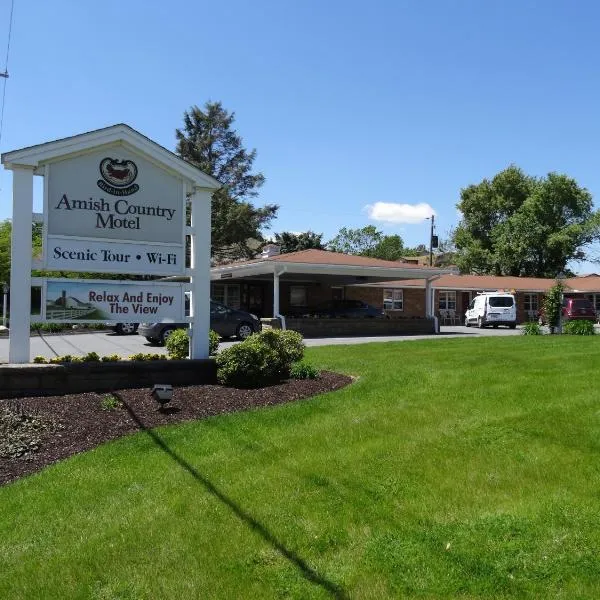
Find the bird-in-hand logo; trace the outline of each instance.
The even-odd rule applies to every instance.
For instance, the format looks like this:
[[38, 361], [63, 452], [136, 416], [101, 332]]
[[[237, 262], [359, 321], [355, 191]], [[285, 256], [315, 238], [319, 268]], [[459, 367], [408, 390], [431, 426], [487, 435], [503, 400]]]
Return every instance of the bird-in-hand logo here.
[[97, 185], [104, 191], [115, 196], [129, 196], [139, 190], [139, 185], [132, 182], [137, 178], [138, 170], [136, 164], [130, 160], [120, 160], [107, 157], [102, 160], [99, 167], [102, 178], [97, 181]]

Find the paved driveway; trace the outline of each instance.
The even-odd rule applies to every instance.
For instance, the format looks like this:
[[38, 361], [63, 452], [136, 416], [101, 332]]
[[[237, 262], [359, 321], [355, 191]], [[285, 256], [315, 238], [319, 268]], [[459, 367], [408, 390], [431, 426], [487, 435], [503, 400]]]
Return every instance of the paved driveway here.
[[[36, 335], [31, 337], [31, 359], [39, 355], [49, 358], [68, 354], [80, 356], [92, 351], [97, 352], [100, 356], [114, 354], [126, 357], [139, 352], [148, 353], [166, 353], [164, 348], [150, 345], [143, 337], [137, 335], [125, 336], [119, 336], [111, 332], [102, 331], [91, 333], [71, 333], [64, 335]], [[521, 331], [506, 329], [486, 329], [466, 328], [462, 326], [443, 326], [440, 335], [355, 337], [305, 339], [306, 346], [333, 345], [396, 341], [407, 341], [423, 339], [443, 339], [451, 337], [495, 336], [518, 335]], [[4, 337], [0, 339], [0, 363], [8, 363], [8, 338]], [[236, 342], [226, 341], [221, 344], [221, 348], [227, 347]]]

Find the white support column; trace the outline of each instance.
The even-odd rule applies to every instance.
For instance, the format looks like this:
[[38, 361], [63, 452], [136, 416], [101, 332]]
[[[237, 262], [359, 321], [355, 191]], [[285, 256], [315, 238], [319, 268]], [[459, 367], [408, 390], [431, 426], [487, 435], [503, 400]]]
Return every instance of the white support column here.
[[[205, 190], [195, 190], [191, 197], [191, 217], [194, 233], [191, 237], [191, 298], [191, 313], [193, 317], [191, 332], [190, 349], [190, 358], [195, 359], [209, 358], [210, 300], [210, 243], [211, 204], [212, 192]], [[207, 231], [205, 235], [199, 233]]]
[[274, 269], [274, 278], [273, 283], [274, 281], [273, 292], [273, 318], [276, 318], [280, 311], [280, 300], [279, 277], [279, 273]]
[[433, 306], [431, 294], [432, 289], [431, 280], [426, 278], [425, 297], [425, 306], [426, 318], [431, 318], [433, 315], [432, 305]]
[[11, 295], [9, 327], [9, 363], [28, 363], [30, 359], [30, 319], [31, 297], [32, 241], [33, 183], [33, 168], [23, 167], [13, 167], [13, 200], [11, 254], [11, 270], [10, 291]]

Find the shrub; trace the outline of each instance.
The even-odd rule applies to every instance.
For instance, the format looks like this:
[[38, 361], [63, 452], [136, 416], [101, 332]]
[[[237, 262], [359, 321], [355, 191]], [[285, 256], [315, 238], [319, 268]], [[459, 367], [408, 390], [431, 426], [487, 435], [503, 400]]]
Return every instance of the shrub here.
[[117, 354], [111, 354], [113, 355], [102, 356], [101, 361], [104, 362], [117, 362], [121, 360], [121, 357]]
[[39, 364], [47, 364], [49, 361], [43, 356], [39, 355], [34, 357], [33, 362]]
[[217, 353], [220, 339], [218, 333], [210, 329], [209, 334], [209, 356], [213, 356]]
[[[177, 329], [169, 336], [166, 342], [166, 347], [170, 358], [175, 360], [186, 359], [189, 355], [189, 338], [188, 331], [184, 329]], [[209, 355], [214, 356], [218, 350], [219, 342], [219, 336], [215, 331], [211, 330], [209, 332]]]
[[123, 406], [119, 398], [112, 394], [107, 394], [102, 397], [100, 402], [100, 406], [102, 410], [114, 410]]
[[100, 357], [97, 353], [92, 351], [83, 356], [82, 359], [83, 362], [98, 362], [100, 361]]
[[560, 318], [562, 307], [561, 301], [563, 297], [564, 287], [560, 281], [557, 281], [555, 285], [547, 292], [543, 302], [543, 309], [545, 317], [550, 329], [550, 333], [554, 333], [554, 330], [558, 325]]
[[185, 329], [175, 329], [167, 339], [165, 344], [170, 358], [176, 360], [186, 359], [189, 354], [189, 340], [188, 331]]
[[563, 329], [563, 333], [569, 335], [595, 335], [594, 323], [590, 321], [580, 320], [572, 320], [564, 324]]
[[540, 325], [536, 322], [528, 322], [523, 326], [522, 333], [524, 335], [542, 335], [542, 331]]
[[294, 379], [316, 379], [321, 373], [312, 365], [305, 362], [301, 361], [292, 364], [290, 370], [290, 377]]
[[252, 335], [244, 341], [219, 353], [216, 358], [218, 380], [223, 384], [238, 387], [257, 387], [289, 377], [292, 363], [296, 362], [302, 359], [304, 352], [304, 346], [301, 334], [291, 331], [268, 330], [261, 333]]
[[34, 331], [50, 333], [56, 333], [64, 330], [68, 325], [60, 323], [48, 323], [42, 322], [44, 323], [32, 323], [30, 326], [30, 330]]

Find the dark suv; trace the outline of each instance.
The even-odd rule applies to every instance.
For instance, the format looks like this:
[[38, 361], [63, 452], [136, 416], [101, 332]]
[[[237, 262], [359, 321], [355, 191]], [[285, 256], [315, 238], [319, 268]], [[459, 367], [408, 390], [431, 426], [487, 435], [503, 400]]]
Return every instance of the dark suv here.
[[[222, 304], [211, 300], [210, 305], [210, 328], [224, 338], [235, 336], [240, 339], [245, 339], [255, 332], [261, 332], [262, 326], [258, 317], [248, 312], [229, 308]], [[188, 327], [188, 323], [140, 323], [137, 334], [144, 336], [151, 343], [163, 345], [171, 333], [176, 329]]]

